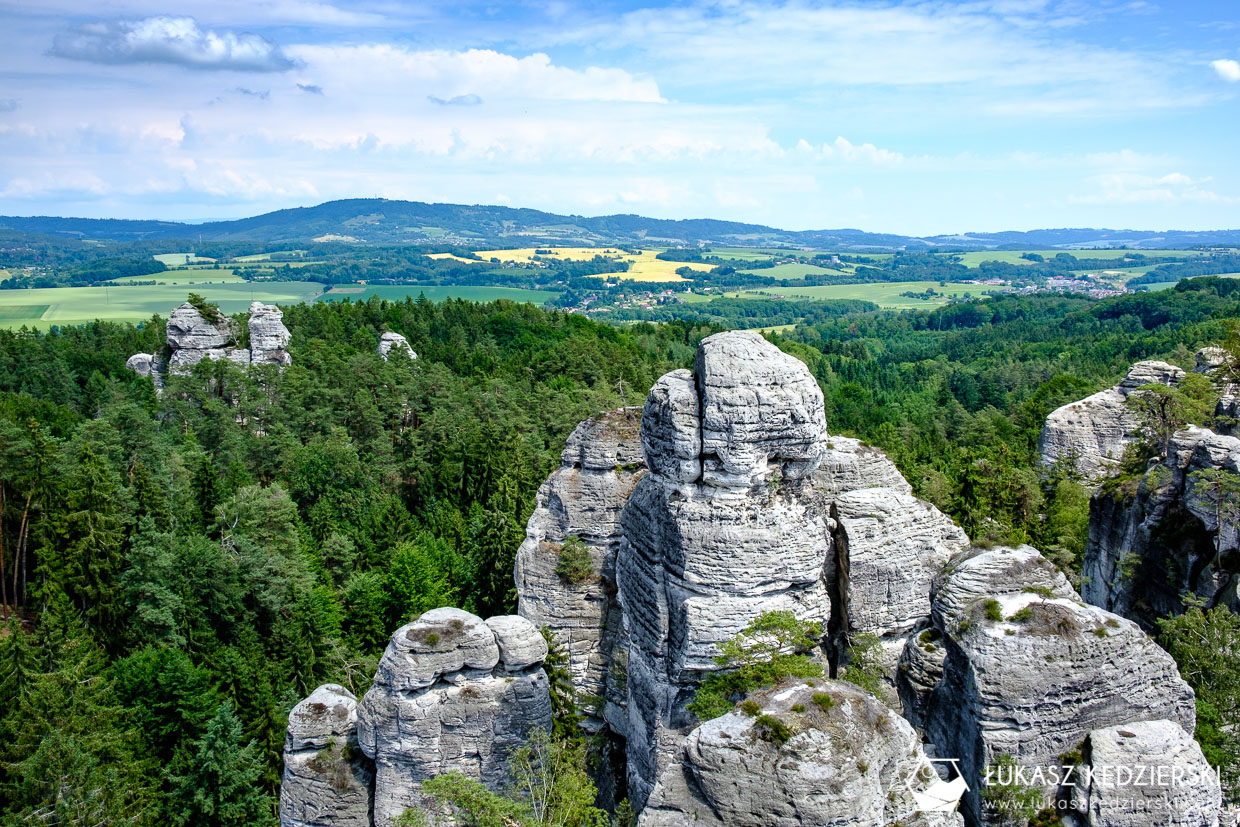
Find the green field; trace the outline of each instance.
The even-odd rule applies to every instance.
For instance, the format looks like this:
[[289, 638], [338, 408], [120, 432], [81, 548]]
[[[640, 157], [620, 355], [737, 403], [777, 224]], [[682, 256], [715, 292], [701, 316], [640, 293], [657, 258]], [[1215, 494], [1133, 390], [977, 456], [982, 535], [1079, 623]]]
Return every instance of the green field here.
[[421, 294], [434, 301], [456, 298], [479, 302], [486, 302], [502, 299], [539, 304], [558, 296], [559, 292], [492, 286], [422, 285], [371, 286], [354, 285], [343, 288], [337, 287], [319, 297], [321, 301], [343, 300], [364, 301], [374, 296], [393, 301], [401, 301], [407, 297], [417, 298]]
[[[183, 286], [115, 286], [49, 288], [0, 291], [0, 326], [13, 329], [24, 325], [46, 329], [52, 325], [76, 325], [99, 319], [136, 322], [145, 321], [155, 314], [166, 317], [172, 309], [184, 302], [189, 291]], [[316, 282], [279, 282], [251, 284], [242, 282], [235, 284], [196, 285], [194, 291], [220, 306], [225, 313], [246, 311], [252, 301], [282, 304], [292, 304], [313, 300], [324, 287]]]
[[153, 281], [170, 286], [221, 284], [238, 284], [245, 283], [244, 279], [236, 275], [234, 270], [230, 268], [215, 269], [190, 267], [142, 276], [124, 277], [111, 280], [109, 284], [120, 285], [131, 285], [136, 283]]
[[1029, 260], [1021, 258], [1023, 254], [1033, 252], [1049, 259], [1060, 253], [1067, 253], [1079, 259], [1085, 258], [1098, 259], [1119, 259], [1130, 253], [1134, 253], [1150, 258], [1159, 258], [1202, 255], [1201, 251], [1185, 250], [1136, 250], [1094, 249], [1079, 250], [1065, 249], [1063, 250], [1014, 250], [971, 252], [952, 254], [959, 257], [961, 263], [969, 267], [977, 267], [982, 261], [994, 261], [1015, 264], [1033, 264]]
[[171, 253], [167, 254], [157, 254], [152, 257], [169, 268], [187, 265], [193, 262], [214, 262], [214, 259], [205, 258], [201, 258], [192, 253]]
[[937, 297], [931, 300], [916, 299], [899, 295], [905, 292], [923, 292], [929, 288], [949, 296], [962, 296], [967, 293], [975, 297], [1000, 290], [994, 286], [951, 284], [942, 287], [932, 281], [912, 282], [899, 282], [783, 288], [775, 286], [761, 289], [726, 294], [731, 297], [748, 298], [786, 298], [801, 297], [815, 299], [859, 299], [873, 302], [881, 307], [902, 309], [935, 307], [946, 303], [947, 299]]
[[848, 271], [820, 267], [815, 265], [795, 263], [788, 263], [769, 268], [740, 271], [751, 275], [767, 276], [780, 280], [796, 280], [801, 279], [808, 275], [844, 275]]

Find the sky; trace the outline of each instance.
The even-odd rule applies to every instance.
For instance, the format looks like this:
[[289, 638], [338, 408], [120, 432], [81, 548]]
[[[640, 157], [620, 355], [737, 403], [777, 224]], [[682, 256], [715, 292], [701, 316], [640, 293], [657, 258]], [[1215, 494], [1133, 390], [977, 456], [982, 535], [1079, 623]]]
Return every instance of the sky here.
[[1240, 1], [1010, 0], [879, 2], [766, 2], [719, 0], [662, 4], [599, 0], [445, 2], [274, 0], [46, 0], [0, 4], [0, 214], [201, 220], [238, 217], [352, 197], [505, 205], [584, 215], [631, 213], [663, 218], [711, 217], [800, 229], [850, 228], [915, 235], [1045, 228], [1222, 229], [1240, 226]]

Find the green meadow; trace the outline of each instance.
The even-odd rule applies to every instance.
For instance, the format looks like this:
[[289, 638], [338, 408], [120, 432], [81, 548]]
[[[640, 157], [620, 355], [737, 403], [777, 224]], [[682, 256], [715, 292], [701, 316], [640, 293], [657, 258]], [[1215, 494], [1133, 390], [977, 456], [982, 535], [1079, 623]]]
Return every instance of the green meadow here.
[[[190, 289], [187, 285], [113, 285], [105, 286], [0, 290], [0, 327], [15, 328], [23, 325], [45, 329], [53, 325], [69, 325], [82, 324], [96, 319], [137, 322], [148, 320], [154, 313], [166, 317], [172, 309], [184, 302]], [[280, 304], [290, 304], [313, 300], [322, 290], [323, 285], [313, 282], [282, 282], [256, 283], [239, 282], [224, 284], [195, 284], [192, 289], [227, 313], [246, 311], [252, 301]]]
[[338, 286], [318, 297], [319, 301], [335, 301], [349, 299], [353, 301], [364, 301], [374, 296], [393, 301], [401, 301], [408, 297], [416, 298], [424, 294], [429, 300], [436, 301], [455, 298], [478, 302], [486, 302], [503, 299], [519, 302], [542, 304], [560, 294], [552, 291], [490, 286], [454, 285], [385, 285], [379, 286], [357, 285]]
[[[946, 296], [962, 296], [967, 293], [975, 297], [988, 293], [997, 292], [998, 288], [979, 285], [953, 284], [942, 286], [932, 281], [890, 282], [862, 284], [799, 287], [772, 287], [726, 294], [733, 297], [746, 298], [790, 298], [801, 297], [820, 300], [831, 299], [859, 299], [873, 302], [881, 307], [901, 309], [934, 307], [946, 303]], [[928, 289], [932, 289], [945, 296], [926, 300], [911, 298], [899, 294], [906, 292], [923, 292]]]
[[994, 261], [1020, 265], [1034, 263], [1020, 256], [1033, 252], [1049, 259], [1060, 253], [1067, 253], [1079, 259], [1119, 259], [1130, 253], [1136, 253], [1151, 259], [1158, 258], [1202, 255], [1200, 251], [1186, 250], [1162, 250], [1070, 249], [1057, 250], [1014, 250], [971, 252], [952, 254], [959, 257], [961, 263], [969, 267], [976, 267], [984, 261]]

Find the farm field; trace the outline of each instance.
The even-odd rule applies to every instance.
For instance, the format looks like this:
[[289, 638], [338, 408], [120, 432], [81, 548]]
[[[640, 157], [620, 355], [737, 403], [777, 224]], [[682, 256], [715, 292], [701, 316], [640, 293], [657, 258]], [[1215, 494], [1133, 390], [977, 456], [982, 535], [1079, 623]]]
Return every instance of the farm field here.
[[158, 254], [151, 257], [169, 267], [183, 266], [195, 262], [202, 262], [213, 263], [215, 259], [199, 257], [192, 253], [171, 253], [167, 254]]
[[247, 283], [230, 268], [222, 268], [218, 270], [211, 268], [192, 268], [172, 269], [165, 272], [141, 276], [123, 277], [111, 280], [109, 283], [113, 285], [132, 285], [137, 283], [155, 281], [165, 285], [174, 286], [218, 284], [239, 284]]
[[[748, 274], [762, 276], [769, 276], [779, 280], [795, 280], [800, 279], [807, 275], [814, 274], [843, 275], [852, 273], [853, 269], [840, 269], [826, 268], [808, 264], [788, 263], [769, 268], [740, 271]], [[841, 267], [850, 267], [848, 264]]]
[[[480, 250], [476, 253], [484, 259], [496, 258], [503, 262], [528, 262], [533, 260], [536, 249], [551, 250], [554, 257], [566, 260], [589, 260], [598, 255], [630, 262], [630, 269], [626, 272], [617, 274], [624, 278], [642, 282], [677, 282], [686, 280], [674, 271], [685, 266], [698, 270], [709, 271], [714, 265], [667, 261], [655, 258], [659, 250], [642, 250], [640, 255], [629, 254], [615, 248], [540, 247], [498, 250]], [[598, 274], [599, 279], [611, 274]]]
[[995, 261], [1019, 265], [1034, 263], [1020, 257], [1027, 253], [1036, 253], [1046, 258], [1051, 258], [1060, 253], [1066, 253], [1079, 258], [1110, 259], [1122, 258], [1129, 253], [1137, 253], [1148, 258], [1158, 258], [1201, 255], [1201, 251], [1183, 250], [1117, 250], [1113, 249], [1083, 250], [1056, 249], [1058, 250], [1011, 250], [956, 253], [963, 265], [975, 268], [983, 261]]
[[[171, 310], [185, 301], [189, 290], [184, 286], [132, 286], [114, 285], [109, 287], [100, 286], [29, 289], [0, 291], [0, 326], [13, 329], [24, 325], [46, 329], [52, 325], [74, 325], [96, 320], [142, 322], [157, 314], [166, 317]], [[193, 290], [228, 313], [246, 311], [252, 301], [282, 304], [298, 303], [311, 300], [321, 292], [323, 285], [313, 282], [281, 282], [252, 284], [241, 282], [233, 284], [197, 284]]]
[[859, 299], [873, 302], [883, 308], [902, 309], [935, 307], [946, 303], [946, 298], [936, 297], [930, 300], [917, 299], [899, 295], [905, 292], [923, 292], [928, 289], [951, 296], [961, 296], [967, 293], [974, 296], [997, 292], [998, 288], [976, 285], [949, 284], [943, 288], [933, 281], [891, 282], [863, 284], [779, 288], [773, 287], [726, 294], [731, 297], [746, 298], [788, 298], [801, 297], [813, 299]]
[[480, 262], [450, 253], [432, 253], [426, 255], [426, 257], [435, 260], [453, 260], [464, 263], [475, 264]]
[[337, 286], [317, 298], [321, 301], [337, 301], [341, 300], [364, 301], [374, 296], [393, 301], [401, 301], [408, 297], [416, 298], [421, 294], [434, 301], [456, 298], [479, 302], [486, 302], [503, 299], [519, 302], [541, 304], [559, 295], [559, 292], [502, 287], [461, 285], [387, 285], [379, 286], [357, 285]]

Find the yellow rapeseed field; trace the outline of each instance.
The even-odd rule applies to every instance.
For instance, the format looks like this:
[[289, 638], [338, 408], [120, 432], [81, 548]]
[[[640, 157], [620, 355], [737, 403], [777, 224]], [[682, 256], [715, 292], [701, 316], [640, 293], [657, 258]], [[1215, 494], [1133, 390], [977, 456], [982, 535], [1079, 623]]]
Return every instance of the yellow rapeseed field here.
[[[575, 247], [540, 247], [499, 250], [481, 250], [476, 253], [483, 259], [498, 259], [502, 262], [524, 263], [533, 260], [536, 249], [552, 252], [547, 258], [559, 258], [563, 260], [590, 260], [596, 255], [630, 262], [630, 269], [626, 272], [616, 274], [624, 278], [642, 282], [673, 282], [686, 280], [674, 271], [686, 266], [699, 270], [711, 271], [713, 265], [666, 261], [655, 258], [659, 250], [642, 250], [637, 256], [612, 247], [587, 248]], [[611, 274], [598, 274], [601, 278]]]

